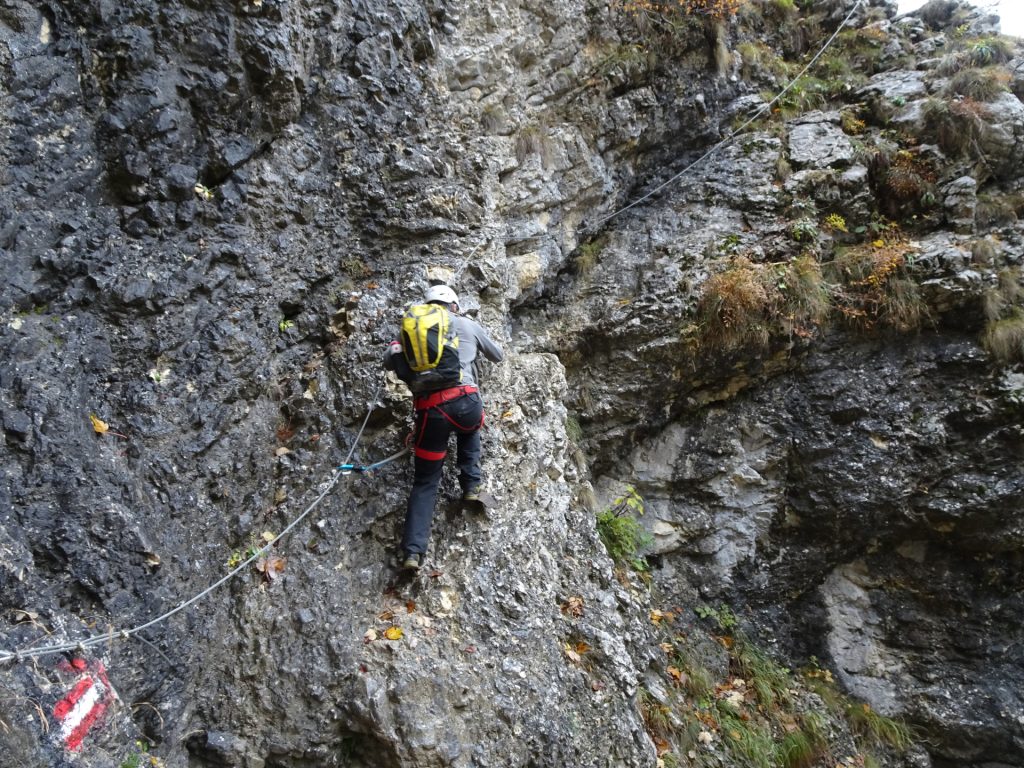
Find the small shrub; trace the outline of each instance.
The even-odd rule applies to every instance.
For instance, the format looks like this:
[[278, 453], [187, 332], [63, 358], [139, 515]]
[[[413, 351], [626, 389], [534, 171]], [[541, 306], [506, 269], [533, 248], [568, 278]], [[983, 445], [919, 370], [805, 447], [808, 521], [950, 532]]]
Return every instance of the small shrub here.
[[983, 313], [988, 324], [995, 323], [1002, 319], [1007, 308], [1007, 303], [1001, 292], [995, 287], [984, 292], [982, 298]]
[[987, 324], [982, 341], [985, 348], [999, 363], [1007, 363], [1024, 361], [1024, 311], [1016, 307], [1009, 317], [992, 321]]
[[607, 47], [605, 55], [596, 63], [596, 71], [603, 77], [615, 83], [629, 82], [640, 79], [656, 66], [658, 58], [657, 52], [648, 46], [633, 44], [619, 44]]
[[839, 249], [833, 264], [841, 287], [835, 292], [836, 306], [842, 316], [850, 323], [866, 330], [882, 325], [904, 332], [919, 328], [929, 316], [917, 283], [909, 277], [907, 257], [912, 249], [898, 233], [886, 239], [880, 238], [872, 243]]
[[738, 624], [738, 619], [729, 606], [724, 604], [716, 608], [706, 605], [701, 605], [694, 609], [695, 614], [702, 619], [710, 619], [715, 623], [719, 631], [731, 634]]
[[925, 129], [947, 155], [957, 157], [970, 154], [971, 149], [977, 151], [978, 142], [986, 129], [985, 115], [986, 111], [978, 102], [968, 99], [951, 102], [929, 97], [921, 108]]
[[998, 35], [968, 40], [953, 40], [950, 51], [943, 56], [937, 68], [938, 73], [943, 76], [951, 76], [967, 68], [984, 68], [1009, 62], [1014, 57], [1014, 44], [1008, 39]]
[[806, 733], [816, 742], [820, 744], [826, 741], [829, 733], [830, 727], [828, 719], [825, 713], [821, 711], [812, 710], [801, 713], [801, 722], [802, 730]]
[[822, 56], [816, 65], [815, 70], [824, 80], [831, 80], [841, 78], [849, 78], [852, 74], [852, 65], [847, 55], [840, 51], [831, 54]]
[[658, 13], [663, 15], [700, 16], [718, 19], [723, 19], [733, 15], [737, 12], [742, 4], [742, 0], [624, 0], [622, 6], [625, 11], [636, 14], [649, 13]]
[[883, 151], [876, 153], [871, 163], [871, 178], [884, 212], [890, 216], [906, 217], [920, 212], [933, 205], [935, 193], [934, 186], [937, 178], [937, 174], [931, 162], [920, 154], [906, 150], [899, 150], [893, 153]]
[[[789, 262], [766, 265], [753, 263], [744, 256], [733, 258], [725, 270], [711, 277], [704, 285], [696, 307], [701, 346], [707, 349], [733, 350], [743, 348], [755, 349], [767, 347], [773, 335], [787, 333], [803, 338], [811, 336], [816, 328], [827, 320], [832, 303], [830, 290], [814, 255], [804, 254]], [[811, 230], [816, 238], [817, 228], [815, 224]]]
[[848, 233], [848, 230], [845, 218], [839, 214], [833, 213], [826, 216], [824, 223], [825, 227], [833, 231], [845, 233]]
[[982, 67], [1007, 63], [1014, 57], [1015, 51], [1013, 42], [1007, 38], [1000, 36], [988, 36], [965, 43], [970, 65], [976, 67]]
[[705, 284], [697, 306], [698, 319], [704, 343], [713, 348], [731, 350], [747, 346], [764, 347], [769, 341], [781, 298], [778, 290], [761, 265], [756, 265], [744, 257], [736, 257], [725, 271], [711, 277]]
[[643, 514], [643, 499], [632, 486], [628, 486], [626, 494], [614, 501], [612, 507], [597, 514], [597, 527], [598, 533], [611, 559], [618, 565], [628, 565], [638, 571], [647, 571], [647, 564], [640, 556], [640, 551], [651, 543], [652, 539], [630, 512], [635, 512], [639, 515]]
[[146, 742], [141, 740], [137, 740], [133, 751], [125, 757], [117, 768], [165, 768], [164, 761], [154, 755], [149, 753], [150, 745]]
[[790, 232], [790, 236], [797, 242], [816, 242], [820, 234], [816, 222], [811, 218], [803, 218], [796, 221], [791, 225]]
[[908, 278], [898, 277], [891, 281], [885, 303], [885, 320], [889, 326], [900, 332], [909, 332], [919, 329], [928, 317], [927, 308], [922, 298], [920, 288], [917, 282]]
[[580, 245], [576, 251], [575, 265], [577, 273], [584, 275], [590, 272], [595, 267], [599, 260], [600, 255], [604, 248], [607, 242], [606, 238], [601, 236]]
[[859, 117], [854, 111], [847, 109], [841, 112], [840, 117], [840, 124], [843, 131], [847, 134], [857, 136], [863, 134], [866, 129], [866, 122]]
[[988, 67], [984, 68], [970, 67], [961, 70], [954, 75], [945, 90], [946, 96], [959, 96], [981, 102], [992, 102], [999, 94], [1009, 90], [1010, 74], [1000, 67]]
[[834, 90], [830, 82], [819, 78], [805, 75], [796, 82], [779, 100], [776, 107], [783, 117], [788, 119], [810, 111], [824, 107]]
[[686, 676], [683, 682], [683, 688], [689, 696], [695, 699], [699, 699], [710, 696], [714, 692], [715, 684], [711, 673], [701, 665], [686, 661], [678, 662], [680, 669], [684, 670]]
[[925, 161], [919, 156], [907, 151], [899, 151], [888, 165], [884, 183], [891, 195], [901, 201], [912, 201], [920, 199], [926, 189], [936, 182], [936, 174], [929, 163]]

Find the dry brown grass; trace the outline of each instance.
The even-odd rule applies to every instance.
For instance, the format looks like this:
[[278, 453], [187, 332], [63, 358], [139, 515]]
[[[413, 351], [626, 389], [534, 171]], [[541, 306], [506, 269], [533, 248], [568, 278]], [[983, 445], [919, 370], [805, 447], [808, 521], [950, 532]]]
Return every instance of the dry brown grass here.
[[831, 293], [814, 255], [804, 254], [788, 262], [764, 264], [753, 262], [745, 256], [733, 258], [722, 271], [714, 275], [704, 284], [697, 308], [701, 347], [706, 350], [764, 349], [773, 337], [794, 336], [802, 338], [810, 338], [827, 319], [831, 310]]
[[912, 249], [901, 234], [892, 233], [889, 237], [839, 250], [833, 264], [839, 282], [835, 295], [836, 307], [840, 315], [850, 324], [864, 330], [871, 330], [881, 326], [904, 332], [919, 329], [928, 318], [927, 308], [921, 297], [918, 283], [910, 277], [907, 258]]
[[751, 262], [747, 257], [739, 257], [732, 260], [725, 270], [711, 277], [705, 284], [697, 308], [698, 321], [701, 329], [702, 346], [728, 351], [747, 346], [766, 347], [781, 303], [781, 295], [766, 274], [764, 266]]

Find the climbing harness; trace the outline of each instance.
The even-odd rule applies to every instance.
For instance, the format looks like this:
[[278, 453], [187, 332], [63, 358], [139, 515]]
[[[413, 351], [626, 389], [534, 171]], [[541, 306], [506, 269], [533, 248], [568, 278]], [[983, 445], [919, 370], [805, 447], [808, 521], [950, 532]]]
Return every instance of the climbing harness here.
[[431, 409], [450, 401], [458, 398], [464, 395], [476, 393], [480, 390], [474, 385], [458, 385], [460, 386], [446, 388], [435, 392], [416, 396], [414, 402], [414, 407], [417, 412]]
[[126, 639], [168, 619], [196, 603], [229, 581], [263, 555], [307, 517], [332, 490], [340, 478], [354, 471], [365, 471], [379, 467], [396, 459], [408, 451], [408, 447], [382, 461], [358, 469], [350, 463], [379, 397], [384, 383], [382, 378], [373, 395], [366, 415], [343, 463], [335, 470], [325, 488], [305, 510], [272, 539], [223, 577], [199, 593], [157, 617], [141, 625], [127, 629], [109, 631], [99, 635], [94, 635], [77, 642], [66, 642], [27, 650], [9, 651], [0, 651], [0, 664], [11, 661], [18, 661], [74, 651], [84, 652], [87, 648], [120, 638]]

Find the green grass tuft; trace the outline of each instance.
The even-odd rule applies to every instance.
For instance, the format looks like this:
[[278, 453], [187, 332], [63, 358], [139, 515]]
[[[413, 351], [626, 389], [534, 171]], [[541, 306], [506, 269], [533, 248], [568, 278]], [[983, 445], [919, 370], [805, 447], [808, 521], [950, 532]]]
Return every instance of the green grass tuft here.
[[902, 752], [906, 750], [913, 745], [915, 740], [912, 730], [902, 721], [881, 715], [867, 704], [852, 702], [847, 709], [847, 717], [854, 731], [860, 735], [869, 743], [877, 747], [890, 747]]
[[969, 67], [958, 71], [952, 78], [946, 89], [946, 96], [959, 96], [981, 102], [991, 102], [1000, 94], [1009, 90], [1010, 74], [1001, 67], [987, 67], [983, 68]]

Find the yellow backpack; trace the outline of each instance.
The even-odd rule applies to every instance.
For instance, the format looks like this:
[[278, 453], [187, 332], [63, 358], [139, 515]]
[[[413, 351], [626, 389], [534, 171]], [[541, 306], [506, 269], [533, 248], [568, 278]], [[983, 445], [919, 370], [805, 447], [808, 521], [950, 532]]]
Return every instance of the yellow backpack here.
[[402, 320], [400, 339], [404, 356], [414, 375], [408, 386], [414, 392], [428, 392], [456, 386], [461, 382], [461, 368], [458, 352], [459, 339], [455, 333], [448, 310], [439, 304], [413, 304], [406, 312]]

